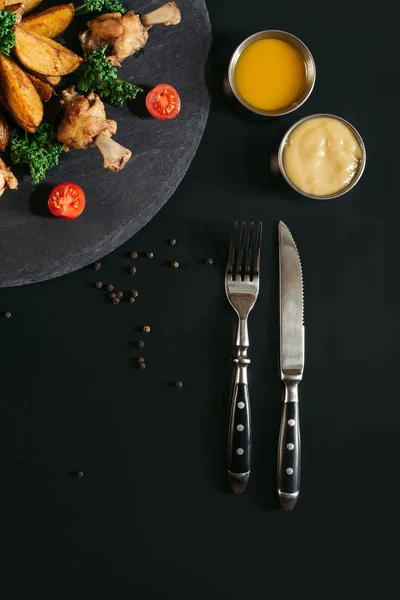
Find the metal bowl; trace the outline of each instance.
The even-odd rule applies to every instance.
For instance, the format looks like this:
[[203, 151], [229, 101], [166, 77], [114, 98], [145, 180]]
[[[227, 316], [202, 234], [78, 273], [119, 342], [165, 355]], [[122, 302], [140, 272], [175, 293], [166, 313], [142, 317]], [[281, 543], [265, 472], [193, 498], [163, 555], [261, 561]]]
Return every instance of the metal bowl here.
[[[288, 184], [296, 191], [300, 194], [306, 197], [319, 200], [324, 200], [336, 198], [343, 195], [352, 189], [360, 179], [364, 171], [366, 163], [366, 149], [362, 138], [358, 131], [347, 121], [340, 117], [330, 114], [320, 113], [316, 114], [310, 115], [299, 120], [287, 130], [280, 143], [277, 158], [280, 172]], [[356, 138], [360, 146], [362, 152], [362, 156], [359, 162], [358, 168], [350, 183], [346, 187], [339, 191], [329, 195], [316, 195], [307, 193], [296, 186], [289, 178], [285, 170], [283, 156], [285, 147], [288, 139], [294, 130], [303, 123], [314, 118], [331, 118], [340, 121], [350, 129]]]
[[[247, 38], [237, 47], [232, 56], [229, 63], [226, 84], [229, 90], [242, 105], [252, 112], [261, 115], [270, 117], [283, 115], [291, 112], [299, 107], [305, 102], [312, 92], [316, 78], [316, 67], [311, 53], [305, 44], [300, 39], [289, 33], [278, 30], [266, 30], [254, 34]], [[306, 82], [303, 91], [297, 100], [291, 104], [281, 109], [272, 111], [261, 110], [256, 108], [245, 101], [239, 93], [236, 87], [234, 75], [237, 62], [240, 56], [245, 49], [256, 41], [267, 38], [278, 39], [287, 42], [299, 51], [304, 61], [306, 69]]]

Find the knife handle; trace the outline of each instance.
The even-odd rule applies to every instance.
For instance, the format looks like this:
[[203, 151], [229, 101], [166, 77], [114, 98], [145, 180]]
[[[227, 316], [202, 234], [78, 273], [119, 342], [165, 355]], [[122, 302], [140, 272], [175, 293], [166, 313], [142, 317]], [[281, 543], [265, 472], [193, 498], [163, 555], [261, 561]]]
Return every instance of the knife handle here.
[[237, 494], [243, 493], [249, 478], [251, 467], [251, 426], [250, 405], [248, 389], [248, 385], [245, 383], [236, 382], [232, 394], [230, 418], [228, 437], [228, 473], [231, 486], [233, 491]]
[[278, 449], [277, 474], [277, 483], [279, 500], [282, 508], [288, 512], [293, 509], [297, 501], [300, 489], [301, 465], [301, 448], [298, 395], [298, 381], [289, 381], [285, 383], [285, 391], [281, 419]]

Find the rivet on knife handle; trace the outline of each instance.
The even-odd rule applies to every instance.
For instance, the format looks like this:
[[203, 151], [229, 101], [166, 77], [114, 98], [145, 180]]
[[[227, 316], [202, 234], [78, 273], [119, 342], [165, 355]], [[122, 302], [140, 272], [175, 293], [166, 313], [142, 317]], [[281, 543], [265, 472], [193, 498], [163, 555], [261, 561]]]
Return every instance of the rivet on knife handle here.
[[285, 383], [285, 392], [283, 404], [280, 428], [278, 448], [277, 480], [278, 494], [280, 503], [283, 509], [287, 511], [292, 510], [296, 504], [300, 489], [301, 465], [301, 445], [299, 415], [299, 407], [297, 391], [298, 382], [285, 382]]

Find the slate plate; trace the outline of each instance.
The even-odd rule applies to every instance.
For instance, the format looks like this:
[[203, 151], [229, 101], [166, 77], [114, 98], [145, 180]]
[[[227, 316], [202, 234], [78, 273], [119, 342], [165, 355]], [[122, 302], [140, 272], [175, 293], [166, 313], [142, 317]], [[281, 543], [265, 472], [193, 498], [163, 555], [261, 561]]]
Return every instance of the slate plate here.
[[[167, 201], [181, 181], [194, 156], [203, 133], [208, 115], [210, 99], [206, 83], [206, 63], [211, 43], [211, 28], [204, 0], [177, 0], [183, 16], [181, 24], [175, 27], [153, 27], [149, 33], [149, 40], [142, 55], [126, 59], [120, 71], [120, 76], [148, 89], [158, 83], [169, 83], [179, 90], [183, 102], [179, 117], [169, 122], [158, 121], [148, 117], [143, 109], [144, 96], [120, 109], [106, 105], [107, 117], [117, 119], [118, 129], [115, 139], [133, 151], [132, 159], [120, 174], [109, 173], [102, 166], [102, 157], [96, 148], [84, 151], [72, 150], [63, 156], [58, 167], [50, 172], [44, 183], [32, 187], [28, 175], [21, 177], [19, 191], [7, 191], [0, 200], [0, 287], [15, 286], [50, 279], [86, 266], [119, 246], [146, 224]], [[80, 185], [86, 193], [87, 205], [81, 217], [71, 222], [49, 216], [46, 205], [49, 192], [54, 185], [64, 181], [72, 181]], [[143, 14], [161, 5], [164, 1], [138, 0], [129, 4], [121, 0], [128, 7]], [[72, 48], [76, 40], [76, 33], [83, 28], [85, 20], [80, 18], [68, 30], [68, 46]], [[46, 8], [51, 4], [45, 1], [42, 6]]]

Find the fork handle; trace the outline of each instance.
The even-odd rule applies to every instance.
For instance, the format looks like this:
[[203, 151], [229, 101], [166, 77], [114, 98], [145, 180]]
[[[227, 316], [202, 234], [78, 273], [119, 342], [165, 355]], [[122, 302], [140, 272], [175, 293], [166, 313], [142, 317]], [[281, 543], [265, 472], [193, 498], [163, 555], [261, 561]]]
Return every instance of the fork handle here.
[[236, 382], [232, 394], [230, 418], [228, 437], [228, 471], [230, 483], [233, 491], [237, 494], [241, 494], [245, 489], [249, 478], [251, 467], [251, 424], [250, 405], [248, 387], [247, 383]]
[[285, 392], [283, 402], [278, 446], [277, 483], [279, 500], [282, 508], [287, 512], [293, 509], [297, 501], [300, 489], [301, 463], [301, 448], [298, 395], [297, 390], [298, 386], [298, 382], [285, 382]]

